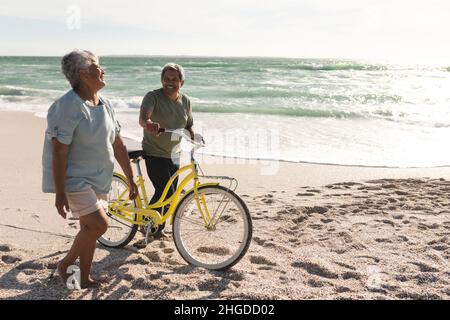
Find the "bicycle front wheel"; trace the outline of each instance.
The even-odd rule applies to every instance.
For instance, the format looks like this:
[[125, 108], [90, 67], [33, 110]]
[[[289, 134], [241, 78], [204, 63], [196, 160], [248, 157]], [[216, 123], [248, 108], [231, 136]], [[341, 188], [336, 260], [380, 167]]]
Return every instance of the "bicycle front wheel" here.
[[[174, 217], [173, 228], [173, 234], [176, 248], [185, 261], [193, 265], [212, 270], [224, 270], [236, 264], [245, 254], [250, 244], [252, 235], [252, 223], [249, 211], [243, 200], [232, 191], [221, 186], [206, 186], [198, 189], [198, 199], [193, 190], [179, 203]], [[204, 218], [201, 212], [206, 216]]]
[[[126, 245], [133, 239], [138, 229], [138, 226], [120, 218], [120, 212], [115, 212], [112, 214], [109, 207], [106, 213], [109, 218], [108, 221], [108, 230], [97, 240], [103, 245], [107, 247], [118, 248], [124, 247]], [[120, 199], [127, 199], [129, 191], [127, 182], [121, 176], [113, 174], [111, 189], [108, 195], [108, 205]], [[135, 207], [135, 201], [129, 200], [122, 205]]]

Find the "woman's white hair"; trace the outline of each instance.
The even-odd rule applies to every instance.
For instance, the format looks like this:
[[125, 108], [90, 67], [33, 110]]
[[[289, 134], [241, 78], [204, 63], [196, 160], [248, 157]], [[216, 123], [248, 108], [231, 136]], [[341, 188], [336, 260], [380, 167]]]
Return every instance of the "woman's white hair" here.
[[80, 83], [80, 71], [88, 69], [93, 63], [98, 62], [98, 57], [93, 53], [89, 51], [76, 49], [69, 53], [65, 55], [62, 59], [61, 64], [61, 68], [62, 72], [65, 76], [73, 88], [76, 88]]
[[174, 70], [178, 72], [180, 80], [183, 81], [185, 80], [185, 72], [182, 66], [178, 64], [172, 63], [167, 63], [163, 68], [161, 72], [161, 81], [163, 80], [165, 72], [168, 70]]

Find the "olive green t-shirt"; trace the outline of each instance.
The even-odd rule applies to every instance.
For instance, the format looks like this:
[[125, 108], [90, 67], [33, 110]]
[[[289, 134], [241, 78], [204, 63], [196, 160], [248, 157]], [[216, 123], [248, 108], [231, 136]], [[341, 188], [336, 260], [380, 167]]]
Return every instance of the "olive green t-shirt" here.
[[[151, 111], [151, 121], [159, 124], [161, 128], [172, 129], [188, 128], [193, 126], [193, 122], [192, 111], [189, 98], [185, 95], [181, 93], [176, 101], [171, 100], [164, 94], [163, 89], [159, 89], [148, 92], [144, 98], [141, 105], [141, 110], [147, 112]], [[179, 155], [181, 151], [180, 144], [180, 140], [178, 136], [173, 136], [169, 133], [162, 133], [158, 136], [153, 135], [144, 130], [143, 137], [142, 147], [147, 155], [159, 157], [170, 158], [174, 155]]]

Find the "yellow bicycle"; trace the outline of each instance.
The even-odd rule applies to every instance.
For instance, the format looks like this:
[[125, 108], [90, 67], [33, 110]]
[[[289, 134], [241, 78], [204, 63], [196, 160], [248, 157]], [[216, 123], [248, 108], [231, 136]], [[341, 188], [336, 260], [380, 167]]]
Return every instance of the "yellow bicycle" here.
[[[234, 265], [247, 253], [252, 237], [252, 220], [248, 209], [245, 203], [234, 191], [238, 185], [236, 179], [223, 176], [211, 176], [199, 175], [199, 170], [203, 173], [194, 157], [195, 151], [204, 146], [204, 142], [195, 142], [180, 129], [174, 130], [160, 129], [165, 134], [173, 134], [186, 139], [192, 143], [193, 147], [190, 153], [190, 163], [177, 171], [168, 182], [160, 199], [150, 206], [140, 165], [144, 152], [140, 150], [128, 152], [130, 159], [136, 166], [138, 176], [136, 182], [141, 194], [134, 200], [130, 200], [127, 179], [119, 173], [114, 173], [111, 190], [108, 196], [108, 206], [109, 226], [107, 231], [98, 241], [105, 246], [117, 248], [125, 246], [133, 239], [137, 231], [145, 232], [147, 242], [150, 235], [154, 235], [169, 218], [172, 225], [174, 243], [179, 253], [185, 261], [190, 264], [212, 270], [224, 270]], [[169, 189], [177, 177], [184, 173], [188, 174], [179, 184], [173, 195], [166, 199]], [[230, 186], [226, 187], [217, 182], [201, 183], [199, 178], [228, 181]], [[189, 190], [185, 189], [189, 183], [194, 184]]]

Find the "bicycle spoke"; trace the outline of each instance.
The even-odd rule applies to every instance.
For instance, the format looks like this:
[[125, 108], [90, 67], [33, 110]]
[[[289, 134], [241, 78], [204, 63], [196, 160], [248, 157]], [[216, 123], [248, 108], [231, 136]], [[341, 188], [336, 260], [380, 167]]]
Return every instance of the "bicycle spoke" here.
[[198, 195], [202, 200], [201, 206], [212, 214], [211, 224], [207, 226], [202, 225], [202, 228], [196, 227], [202, 224], [198, 222], [202, 219], [199, 212], [195, 220], [191, 217], [187, 218], [184, 216], [185, 212], [192, 214], [194, 212], [190, 208], [197, 203], [197, 194], [193, 193], [184, 199], [184, 203], [177, 210], [174, 222], [174, 238], [177, 248], [184, 259], [190, 263], [210, 269], [219, 269], [224, 268], [237, 262], [246, 251], [250, 242], [249, 231], [249, 214], [242, 206], [237, 197], [231, 192], [224, 188], [218, 187], [208, 187], [200, 189]]
[[190, 221], [193, 224], [199, 225], [200, 226], [205, 227], [204, 223], [202, 222], [204, 221], [200, 222], [196, 222], [198, 221], [191, 219], [193, 218], [183, 217], [181, 218], [186, 221]]

